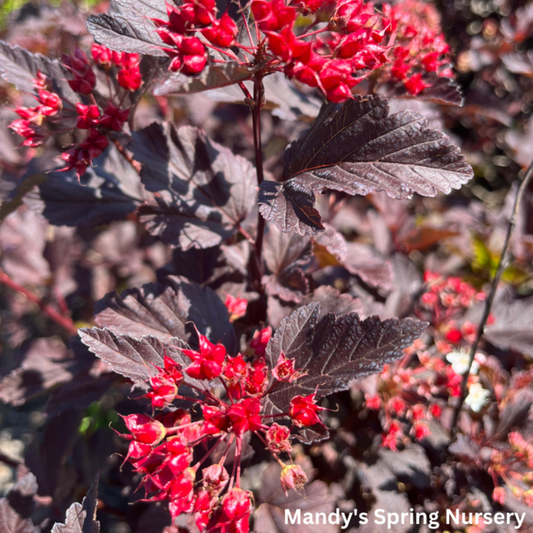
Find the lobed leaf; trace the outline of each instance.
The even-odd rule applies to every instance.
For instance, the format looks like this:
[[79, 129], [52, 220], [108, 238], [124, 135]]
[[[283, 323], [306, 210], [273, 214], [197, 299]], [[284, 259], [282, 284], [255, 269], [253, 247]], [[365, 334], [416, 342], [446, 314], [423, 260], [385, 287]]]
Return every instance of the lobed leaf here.
[[134, 141], [131, 146], [135, 159], [142, 163], [141, 179], [144, 185], [154, 196], [140, 208], [141, 221], [145, 223], [149, 232], [158, 236], [166, 243], [178, 246], [183, 249], [212, 247], [231, 237], [248, 214], [253, 204], [250, 200], [255, 196], [255, 175], [252, 165], [242, 157], [233, 155], [231, 151], [210, 140], [203, 131], [187, 126], [176, 130], [172, 124], [154, 124], [134, 134]]
[[[294, 359], [296, 369], [308, 372], [305, 376], [293, 383], [279, 383], [266, 398], [265, 407], [266, 414], [278, 414], [287, 412], [292, 398], [299, 395], [305, 396], [316, 392], [318, 398], [346, 389], [350, 381], [356, 378], [381, 371], [384, 364], [390, 363], [403, 357], [403, 349], [411, 345], [425, 330], [427, 323], [408, 318], [382, 321], [376, 316], [361, 320], [357, 314], [353, 313], [337, 316], [331, 313], [320, 317], [320, 305], [315, 303], [300, 308], [282, 321], [278, 329], [267, 346], [266, 353], [267, 363], [271, 369], [275, 366], [282, 350], [287, 358]], [[304, 442], [310, 442], [318, 438], [313, 433], [318, 427], [304, 429], [299, 437]], [[328, 437], [326, 432], [321, 438]]]
[[[194, 323], [200, 332], [208, 337], [212, 342], [224, 344], [230, 353], [236, 350], [237, 345], [234, 330], [228, 319], [227, 309], [215, 292], [207, 287], [201, 287], [199, 284], [178, 276], [168, 276], [164, 284], [154, 283], [146, 284], [142, 288], [126, 290], [120, 294], [110, 293], [96, 305], [96, 314], [95, 321], [98, 326], [109, 329], [116, 334], [125, 334], [138, 339], [148, 334], [167, 344], [173, 336], [189, 341], [190, 334], [193, 329], [190, 323]], [[196, 341], [196, 334], [191, 341]]]
[[264, 259], [271, 274], [262, 278], [268, 296], [276, 296], [285, 301], [300, 303], [309, 290], [309, 283], [302, 269], [309, 264], [312, 258], [310, 239], [291, 234], [282, 233], [276, 226], [271, 226], [264, 240]]
[[35, 526], [29, 517], [33, 507], [33, 497], [37, 491], [37, 484], [35, 476], [31, 473], [27, 473], [12, 487], [6, 497], [0, 499], [0, 530], [3, 533], [37, 533], [41, 530]]
[[166, 0], [115, 0], [115, 11], [108, 14], [89, 15], [87, 23], [87, 28], [97, 42], [102, 44], [113, 50], [156, 56], [167, 56], [161, 48], [165, 44], [156, 32], [157, 27], [151, 18], [167, 19]]
[[54, 92], [74, 103], [80, 102], [80, 96], [71, 89], [67, 81], [72, 77], [70, 71], [57, 60], [52, 60], [40, 54], [35, 54], [21, 47], [12, 45], [0, 40], [0, 73], [3, 79], [12, 84], [20, 91], [32, 94], [38, 94], [33, 82], [36, 77], [38, 72], [42, 72], [52, 80]]
[[41, 212], [50, 223], [57, 226], [92, 226], [122, 219], [135, 209], [142, 201], [142, 193], [140, 189], [138, 175], [128, 162], [127, 163], [114, 146], [110, 146], [94, 163], [94, 167], [89, 167], [83, 179], [83, 185], [79, 182], [74, 172], [51, 172], [47, 174], [47, 180], [38, 186], [38, 190], [29, 193], [25, 201], [33, 208]]
[[405, 111], [388, 116], [387, 100], [377, 95], [363, 98], [357, 97], [338, 108], [334, 103], [324, 106], [314, 124], [300, 139], [289, 146], [283, 156], [285, 181], [281, 183], [266, 181], [262, 183], [259, 197], [260, 211], [267, 220], [272, 221], [283, 231], [293, 231], [299, 234], [315, 234], [324, 229], [315, 206], [315, 192], [323, 192], [329, 189], [341, 191], [351, 195], [363, 195], [383, 190], [393, 198], [410, 198], [414, 191], [425, 196], [435, 196], [439, 190], [446, 193], [458, 188], [473, 176], [472, 169], [444, 134], [427, 128], [427, 120], [417, 112]]
[[[82, 342], [98, 357], [110, 365], [113, 371], [131, 379], [135, 385], [145, 389], [151, 376], [156, 375], [158, 371], [156, 367], [163, 368], [165, 354], [182, 366], [187, 366], [191, 361], [182, 354], [181, 349], [188, 349], [189, 345], [177, 338], [171, 338], [168, 345], [163, 344], [160, 340], [152, 336], [144, 336], [140, 339], [136, 339], [127, 335], [117, 335], [107, 328], [102, 329], [96, 328], [80, 328], [79, 333]], [[184, 374], [184, 383], [199, 385], [198, 381], [191, 378]]]

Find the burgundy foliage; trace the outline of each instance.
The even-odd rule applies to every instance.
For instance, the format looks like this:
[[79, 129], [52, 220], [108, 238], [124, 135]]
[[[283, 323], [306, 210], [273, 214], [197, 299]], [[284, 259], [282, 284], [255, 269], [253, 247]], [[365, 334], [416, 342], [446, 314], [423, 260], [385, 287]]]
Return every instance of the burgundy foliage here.
[[[533, 205], [530, 186], [515, 212], [516, 178], [532, 162], [533, 10], [528, 3], [400, 0], [376, 4], [359, 0], [123, 0], [92, 2], [86, 13], [79, 2], [65, 1], [29, 3], [10, 13], [0, 35], [0, 310], [3, 357], [0, 370], [0, 531], [8, 533], [94, 533], [123, 530], [133, 533], [276, 533], [339, 532], [340, 525], [289, 524], [285, 513], [352, 513], [349, 531], [375, 532], [378, 509], [396, 513], [523, 513], [523, 528], [533, 527], [533, 294]], [[515, 225], [507, 263], [473, 360], [469, 362], [511, 217]], [[507, 531], [485, 520], [475, 525], [458, 524], [456, 529], [470, 533]], [[427, 532], [416, 523], [401, 524], [398, 532]]]

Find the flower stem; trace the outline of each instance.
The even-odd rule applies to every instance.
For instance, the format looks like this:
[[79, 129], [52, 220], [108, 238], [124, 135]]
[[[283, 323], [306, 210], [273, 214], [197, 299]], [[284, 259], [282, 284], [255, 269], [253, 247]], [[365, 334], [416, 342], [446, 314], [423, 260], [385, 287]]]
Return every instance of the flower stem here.
[[507, 265], [507, 251], [512, 233], [516, 224], [516, 220], [522, 197], [533, 174], [533, 161], [532, 161], [523, 178], [517, 190], [511, 216], [509, 220], [506, 236], [499, 260], [499, 262], [496, 273], [492, 281], [490, 291], [485, 303], [482, 316], [479, 323], [475, 339], [471, 346], [469, 353], [469, 360], [468, 371], [464, 373], [461, 389], [461, 394], [455, 410], [450, 430], [453, 442], [457, 428], [457, 424], [462, 406], [466, 397], [468, 379], [477, 349], [485, 328], [500, 279]]
[[43, 313], [66, 330], [71, 335], [77, 335], [77, 328], [70, 317], [65, 316], [60, 313], [47, 304], [44, 304], [42, 300], [36, 295], [30, 291], [18, 284], [13, 280], [4, 272], [0, 270], [0, 283], [24, 295], [29, 300], [37, 304]]

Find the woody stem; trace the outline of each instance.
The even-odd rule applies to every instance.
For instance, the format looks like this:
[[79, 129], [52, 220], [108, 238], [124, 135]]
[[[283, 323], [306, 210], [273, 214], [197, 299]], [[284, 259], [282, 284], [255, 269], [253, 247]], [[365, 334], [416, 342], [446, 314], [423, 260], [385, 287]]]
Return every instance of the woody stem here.
[[[264, 180], [261, 134], [261, 109], [264, 93], [261, 73], [257, 73], [254, 77], [254, 85], [253, 128], [253, 133], [258, 187]], [[256, 290], [263, 292], [261, 281], [263, 275], [262, 254], [263, 239], [265, 227], [265, 220], [259, 212], [258, 215], [257, 234], [255, 242], [254, 256], [251, 261], [252, 277]]]

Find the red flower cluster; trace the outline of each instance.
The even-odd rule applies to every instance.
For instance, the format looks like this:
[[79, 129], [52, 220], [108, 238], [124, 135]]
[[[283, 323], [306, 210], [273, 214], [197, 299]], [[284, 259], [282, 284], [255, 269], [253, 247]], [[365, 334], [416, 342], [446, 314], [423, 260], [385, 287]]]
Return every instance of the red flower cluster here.
[[[215, 0], [197, 0], [183, 4], [179, 7], [167, 6], [168, 20], [153, 19], [158, 26], [158, 33], [166, 45], [163, 49], [172, 59], [170, 69], [179, 70], [188, 75], [200, 74], [209, 60], [207, 48], [215, 50], [220, 54], [241, 64], [261, 64], [264, 72], [280, 71], [312, 87], [319, 87], [330, 101], [341, 102], [351, 97], [351, 89], [376, 69], [388, 61], [386, 56], [387, 46], [383, 44], [384, 37], [390, 33], [391, 27], [388, 19], [376, 11], [372, 3], [366, 4], [361, 0], [333, 0], [289, 2], [282, 0], [252, 0], [251, 7], [256, 27], [257, 44], [253, 43], [251, 30], [247, 27], [251, 42], [248, 47], [235, 41], [238, 32], [236, 24], [226, 12], [218, 20]], [[326, 28], [311, 32], [297, 32], [296, 18], [300, 15], [314, 14], [315, 20], [309, 28], [324, 21], [330, 21]], [[231, 48], [238, 47], [250, 57], [241, 60]], [[206, 41], [200, 41], [195, 32], [200, 32]], [[212, 62], [225, 62], [220, 59], [211, 58]]]
[[[386, 365], [378, 380], [377, 389], [366, 392], [365, 396], [367, 408], [381, 411], [383, 429], [382, 434], [382, 445], [396, 451], [399, 443], [410, 437], [420, 441], [429, 434], [429, 422], [433, 419], [438, 420], [446, 403], [443, 398], [455, 398], [460, 395], [463, 379], [461, 364], [450, 365], [443, 356], [453, 351], [467, 355], [466, 349], [476, 335], [477, 325], [463, 319], [465, 313], [474, 303], [485, 299], [485, 294], [458, 277], [444, 277], [437, 273], [425, 272], [424, 279], [427, 285], [427, 290], [421, 297], [417, 313], [420, 318], [430, 322], [435, 344], [427, 346], [419, 339], [414, 341], [413, 345], [405, 350], [406, 358], [392, 366]], [[486, 358], [482, 355], [476, 355], [475, 364], [478, 368], [486, 364]], [[478, 383], [478, 376], [469, 375], [469, 384]], [[416, 364], [409, 366], [409, 362], [417, 354], [418, 360]]]
[[[426, 272], [423, 279], [428, 285], [428, 290], [421, 296], [421, 316], [432, 323], [438, 335], [436, 339], [437, 346], [442, 353], [449, 353], [453, 348], [472, 341], [476, 333], [476, 325], [468, 321], [458, 324], [458, 319], [462, 317], [465, 311], [477, 301], [484, 301], [485, 293], [474, 288], [468, 283], [457, 277], [444, 277], [434, 272]], [[488, 319], [489, 324], [493, 323], [493, 316]]]
[[[39, 105], [33, 108], [19, 107], [14, 110], [21, 118], [12, 122], [9, 127], [24, 138], [22, 145], [32, 147], [40, 146], [54, 133], [55, 129], [49, 130], [44, 127], [44, 122], [62, 127], [63, 131], [88, 130], [84, 141], [71, 146], [60, 156], [67, 164], [59, 171], [66, 171], [74, 169], [79, 177], [83, 175], [92, 161], [100, 155], [108, 146], [108, 132], [113, 131], [120, 132], [129, 116], [129, 109], [124, 109], [110, 100], [102, 110], [97, 104], [93, 94], [96, 83], [96, 75], [91, 64], [83, 51], [77, 49], [73, 56], [63, 56], [63, 62], [70, 70], [74, 78], [68, 81], [71, 88], [82, 96], [89, 104], [77, 103], [74, 109], [68, 102], [63, 102], [58, 94], [51, 92], [52, 84], [41, 72], [34, 81]], [[115, 66], [119, 72], [114, 71], [119, 85], [127, 91], [136, 91], [141, 85], [142, 81], [139, 68], [140, 59], [138, 55], [112, 51], [96, 43], [92, 48], [92, 56], [95, 64], [106, 69], [108, 75], [114, 74], [109, 70]], [[119, 101], [124, 100], [117, 93], [113, 99]], [[74, 129], [72, 125], [72, 119], [76, 120]]]
[[452, 78], [450, 55], [450, 47], [445, 41], [441, 26], [439, 14], [433, 5], [419, 0], [407, 0], [394, 5], [384, 4], [384, 12], [390, 19], [395, 40], [395, 44], [392, 51], [393, 61], [388, 70], [393, 79], [402, 82], [409, 94], [416, 95], [432, 85], [425, 75], [429, 73], [433, 73], [440, 77]]
[[[126, 458], [143, 477], [143, 484], [149, 501], [167, 500], [172, 518], [184, 513], [194, 513], [197, 525], [201, 531], [216, 531], [222, 533], [248, 533], [252, 504], [252, 494], [240, 488], [240, 466], [243, 437], [247, 431], [257, 434], [282, 467], [281, 483], [284, 490], [302, 488], [307, 479], [300, 467], [284, 464], [278, 456], [291, 451], [290, 438], [291, 428], [274, 423], [272, 417], [262, 413], [262, 398], [278, 381], [291, 382], [306, 374], [294, 369], [294, 360], [287, 359], [283, 353], [276, 367], [269, 374], [263, 355], [271, 332], [269, 328], [256, 333], [250, 343], [250, 357], [240, 354], [234, 357], [227, 355], [224, 345], [212, 343], [198, 332], [199, 350], [181, 349], [181, 353], [192, 362], [183, 367], [165, 354], [163, 367], [150, 380], [150, 391], [144, 396], [150, 399], [154, 411], [170, 407], [174, 400], [185, 400], [200, 406], [201, 416], [194, 421], [190, 411], [180, 410], [160, 412], [152, 417], [139, 413], [124, 418], [129, 434], [123, 436], [131, 442]], [[304, 427], [322, 423], [317, 413], [323, 409], [315, 404], [315, 393], [305, 397], [297, 396], [291, 401], [288, 412], [275, 416], [288, 418], [294, 427]], [[225, 446], [221, 459], [200, 471], [200, 467], [211, 457], [212, 451], [221, 444]], [[212, 442], [206, 455], [198, 460], [194, 459], [194, 447], [203, 442]], [[229, 475], [224, 466], [228, 454], [234, 444], [235, 454], [233, 473]], [[226, 396], [222, 399], [212, 390], [215, 379], [224, 385]], [[194, 397], [180, 395], [180, 387], [184, 382], [197, 393]]]
[[233, 46], [238, 32], [238, 28], [230, 16], [226, 12], [217, 20], [217, 10], [215, 0], [196, 0], [192, 2], [184, 2], [179, 7], [167, 4], [168, 21], [157, 19], [153, 19], [159, 28], [157, 32], [168, 47], [162, 49], [172, 58], [169, 68], [174, 71], [180, 70], [186, 74], [191, 75], [200, 73], [204, 68], [207, 62], [207, 53], [205, 44], [193, 34], [198, 31], [215, 47], [227, 48]]

